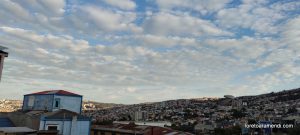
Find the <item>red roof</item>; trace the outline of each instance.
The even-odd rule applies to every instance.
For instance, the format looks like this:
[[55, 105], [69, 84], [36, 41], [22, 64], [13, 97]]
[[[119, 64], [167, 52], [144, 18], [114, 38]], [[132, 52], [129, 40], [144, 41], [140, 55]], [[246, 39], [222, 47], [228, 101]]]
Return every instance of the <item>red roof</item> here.
[[44, 91], [28, 94], [29, 95], [53, 95], [53, 94], [57, 95], [61, 95], [74, 96], [82, 96], [68, 91], [62, 90], [46, 90], [48, 91]]

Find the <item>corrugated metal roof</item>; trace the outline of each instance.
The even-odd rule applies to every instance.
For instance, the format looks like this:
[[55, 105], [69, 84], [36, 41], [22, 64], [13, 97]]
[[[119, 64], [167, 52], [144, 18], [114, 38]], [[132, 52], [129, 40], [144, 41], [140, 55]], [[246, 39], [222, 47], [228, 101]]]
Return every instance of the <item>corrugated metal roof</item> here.
[[74, 96], [82, 96], [68, 91], [62, 90], [46, 90], [48, 91], [44, 91], [28, 94], [26, 95], [54, 95], [52, 94], [59, 95]]
[[0, 127], [14, 127], [14, 125], [9, 118], [0, 118]]

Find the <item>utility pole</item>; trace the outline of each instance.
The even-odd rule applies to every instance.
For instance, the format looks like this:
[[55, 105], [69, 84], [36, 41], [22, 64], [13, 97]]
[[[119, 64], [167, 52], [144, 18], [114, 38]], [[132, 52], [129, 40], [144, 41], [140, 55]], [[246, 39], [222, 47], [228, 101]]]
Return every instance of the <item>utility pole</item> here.
[[2, 73], [4, 62], [4, 58], [7, 57], [8, 57], [8, 52], [3, 51], [7, 49], [8, 48], [1, 46], [0, 47], [0, 82], [1, 80]]

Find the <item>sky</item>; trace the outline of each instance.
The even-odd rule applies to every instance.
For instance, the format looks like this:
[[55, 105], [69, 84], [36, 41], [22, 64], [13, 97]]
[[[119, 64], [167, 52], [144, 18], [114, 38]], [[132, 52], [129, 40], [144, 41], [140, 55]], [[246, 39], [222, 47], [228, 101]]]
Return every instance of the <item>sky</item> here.
[[9, 56], [5, 61], [4, 69], [0, 87], [0, 99], [22, 99], [24, 94], [40, 91], [62, 89], [83, 95], [85, 100], [92, 100], [101, 102], [131, 104], [136, 103], [160, 101], [172, 99], [208, 97], [221, 97], [226, 94], [237, 96], [262, 94], [300, 87], [300, 1], [295, 0], [142, 0], [0, 0], [0, 45], [8, 47]]

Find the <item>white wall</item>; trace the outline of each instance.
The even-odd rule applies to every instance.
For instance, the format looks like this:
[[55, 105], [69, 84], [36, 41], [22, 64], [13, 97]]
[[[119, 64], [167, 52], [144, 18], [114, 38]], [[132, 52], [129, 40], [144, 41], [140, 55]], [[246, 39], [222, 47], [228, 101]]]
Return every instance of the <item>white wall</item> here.
[[79, 121], [78, 120], [79, 124], [77, 124], [77, 129], [76, 127], [78, 135], [88, 135], [89, 134], [90, 122], [88, 121]]
[[[48, 130], [47, 129], [47, 125], [58, 125], [59, 134], [65, 135], [87, 135], [89, 134], [90, 122], [88, 121], [77, 121], [76, 124], [75, 133], [73, 133], [71, 134], [71, 128], [72, 124], [71, 126], [72, 121], [63, 121], [65, 122], [61, 121], [40, 121], [40, 126], [39, 130]], [[45, 129], [44, 128], [44, 122], [45, 124]]]
[[[82, 112], [81, 111], [81, 97], [64, 96], [61, 96], [55, 95], [54, 97], [54, 101], [52, 102], [55, 102], [55, 99], [58, 98], [60, 99], [60, 108], [56, 109], [53, 109], [53, 111], [59, 110], [60, 109], [64, 109], [68, 110], [78, 113]], [[55, 104], [56, 103], [52, 104], [55, 105]]]

